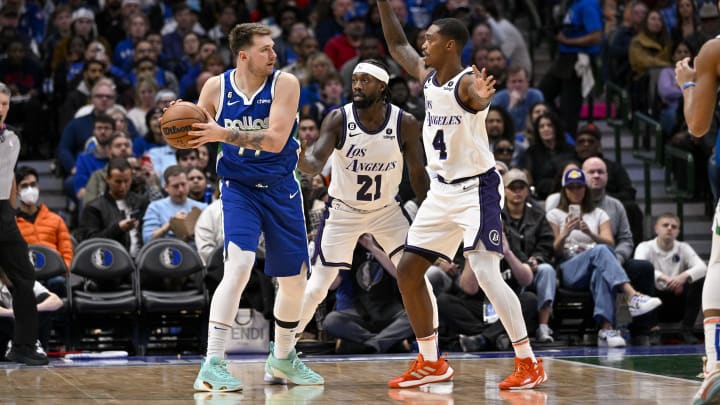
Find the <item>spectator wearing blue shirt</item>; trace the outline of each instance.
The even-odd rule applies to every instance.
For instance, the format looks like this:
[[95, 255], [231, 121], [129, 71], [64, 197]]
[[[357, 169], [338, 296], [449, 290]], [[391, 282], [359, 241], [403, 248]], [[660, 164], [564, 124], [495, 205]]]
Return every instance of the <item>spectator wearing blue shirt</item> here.
[[115, 120], [107, 114], [103, 113], [95, 117], [95, 121], [93, 125], [93, 136], [96, 141], [96, 146], [93, 151], [81, 154], [77, 157], [75, 165], [76, 171], [74, 178], [74, 191], [78, 201], [82, 201], [85, 194], [85, 188], [92, 173], [97, 170], [103, 168], [108, 161], [109, 155], [109, 146], [112, 141], [115, 128]]
[[583, 99], [582, 88], [582, 80], [576, 71], [575, 67], [580, 54], [588, 55], [591, 64], [594, 70], [595, 59], [599, 54], [603, 37], [603, 24], [600, 3], [596, 0], [574, 0], [569, 6], [563, 21], [563, 27], [555, 38], [559, 45], [559, 53], [555, 61], [538, 86], [546, 98], [552, 105], [559, 96], [559, 111], [564, 120], [566, 131], [573, 135], [576, 133]]
[[534, 105], [545, 100], [542, 93], [539, 89], [529, 87], [529, 80], [527, 71], [521, 66], [512, 66], [508, 69], [507, 78], [507, 88], [498, 92], [493, 99], [493, 104], [504, 107], [509, 113], [513, 120], [515, 128], [523, 128], [530, 109]]
[[[195, 201], [188, 198], [188, 189], [187, 170], [177, 165], [174, 165], [167, 168], [163, 174], [165, 182], [164, 190], [168, 193], [168, 197], [151, 202], [147, 209], [143, 218], [142, 235], [143, 243], [147, 243], [152, 240], [163, 237], [176, 237], [170, 226], [170, 220], [173, 218], [184, 219], [193, 208], [196, 207], [202, 210], [206, 208], [207, 204]], [[194, 235], [188, 235], [189, 239]]]

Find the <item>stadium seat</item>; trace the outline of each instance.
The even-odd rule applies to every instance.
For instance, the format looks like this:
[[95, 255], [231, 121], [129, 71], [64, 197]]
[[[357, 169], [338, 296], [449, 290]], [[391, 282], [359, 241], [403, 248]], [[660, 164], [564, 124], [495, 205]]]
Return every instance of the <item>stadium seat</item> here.
[[151, 241], [140, 250], [136, 259], [137, 277], [139, 278], [142, 328], [141, 351], [145, 350], [145, 345], [152, 349], [151, 335], [159, 329], [163, 335], [168, 333], [164, 330], [176, 326], [173, 339], [198, 338], [204, 343], [206, 337], [201, 332], [199, 337], [197, 332], [207, 326], [208, 293], [203, 281], [205, 269], [198, 254], [189, 244], [176, 239], [162, 238]]
[[[125, 336], [132, 341], [132, 347], [136, 347], [138, 332], [138, 311], [139, 307], [138, 288], [133, 261], [126, 249], [117, 241], [101, 238], [94, 238], [82, 242], [77, 247], [71, 266], [71, 273], [82, 278], [83, 282], [79, 285], [68, 284], [67, 289], [74, 331], [73, 345], [80, 343], [78, 333], [105, 328], [115, 337], [121, 332], [131, 331], [131, 336]], [[103, 348], [108, 348], [108, 343], [103, 343]], [[124, 320], [128, 325], [121, 325]]]

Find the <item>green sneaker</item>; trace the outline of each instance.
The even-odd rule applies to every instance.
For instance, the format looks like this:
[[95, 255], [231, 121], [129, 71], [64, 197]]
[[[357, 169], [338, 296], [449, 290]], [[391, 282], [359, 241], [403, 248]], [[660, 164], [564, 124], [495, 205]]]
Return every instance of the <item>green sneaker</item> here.
[[287, 384], [288, 380], [293, 383], [299, 385], [320, 385], [324, 384], [324, 378], [309, 368], [299, 359], [295, 349], [290, 352], [288, 359], [278, 359], [274, 357], [274, 342], [270, 342], [270, 353], [265, 365], [265, 374], [264, 381], [273, 384]]
[[227, 368], [227, 362], [223, 359], [216, 356], [201, 360], [201, 368], [194, 383], [194, 389], [198, 391], [220, 392], [235, 391], [242, 390], [242, 383], [231, 374]]

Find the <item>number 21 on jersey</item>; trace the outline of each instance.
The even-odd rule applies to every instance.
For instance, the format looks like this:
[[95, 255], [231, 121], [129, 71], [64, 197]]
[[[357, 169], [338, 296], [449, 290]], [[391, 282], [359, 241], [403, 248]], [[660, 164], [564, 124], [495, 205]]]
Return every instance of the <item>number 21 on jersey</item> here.
[[[357, 178], [357, 183], [361, 186], [357, 193], [357, 201], [371, 201], [379, 199], [381, 196], [382, 174], [378, 174], [373, 178], [366, 175], [359, 175]], [[369, 192], [373, 185], [373, 183], [375, 184], [374, 193]]]

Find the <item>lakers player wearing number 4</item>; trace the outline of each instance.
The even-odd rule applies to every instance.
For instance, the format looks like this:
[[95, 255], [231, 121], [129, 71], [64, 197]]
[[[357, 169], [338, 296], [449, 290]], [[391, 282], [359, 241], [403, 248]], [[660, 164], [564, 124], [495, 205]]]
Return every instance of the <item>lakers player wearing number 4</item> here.
[[[298, 167], [303, 171], [314, 175], [321, 171], [329, 157], [333, 155], [328, 207], [316, 238], [312, 272], [305, 294], [299, 332], [304, 329], [341, 269], [350, 269], [354, 248], [361, 234], [370, 233], [395, 264], [399, 261], [409, 226], [410, 220], [396, 199], [403, 172], [403, 160], [407, 163], [410, 182], [419, 204], [425, 198], [429, 181], [425, 171], [420, 140], [420, 125], [412, 116], [389, 102], [390, 96], [388, 88], [389, 74], [384, 64], [376, 60], [365, 60], [357, 65], [352, 74], [352, 102], [330, 113], [323, 121], [319, 137], [313, 144], [303, 148]], [[384, 339], [381, 333], [364, 343], [380, 352], [385, 352], [391, 339]]]
[[461, 63], [461, 52], [469, 37], [466, 26], [459, 20], [451, 18], [434, 21], [427, 30], [422, 46], [423, 56], [419, 55], [409, 43], [387, 0], [377, 0], [384, 34], [392, 57], [412, 76], [424, 83], [426, 118], [423, 127], [423, 137], [428, 167], [434, 174], [428, 194], [409, 230], [406, 246], [398, 267], [398, 282], [409, 319], [418, 340], [420, 354], [407, 371], [389, 382], [391, 388], [407, 388], [452, 378], [453, 370], [443, 358], [438, 358], [437, 339], [432, 323], [433, 311], [424, 280], [425, 271], [438, 256], [449, 260], [461, 242], [468, 261], [480, 285], [493, 305], [513, 344], [516, 356], [514, 372], [499, 384], [499, 389], [525, 389], [537, 387], [547, 379], [541, 360], [536, 359], [530, 346], [518, 298], [502, 279], [499, 266], [502, 255], [502, 225], [500, 216], [504, 197], [504, 188], [490, 149], [484, 121], [493, 95], [495, 80], [475, 67], [465, 69]]
[[242, 293], [250, 277], [260, 234], [264, 233], [266, 250], [265, 273], [277, 279], [279, 286], [274, 306], [275, 335], [265, 367], [265, 381], [273, 383], [292, 383], [304, 385], [324, 384], [323, 378], [309, 368], [298, 357], [292, 340], [299, 321], [302, 299], [306, 285], [309, 262], [305, 224], [299, 183], [295, 176], [299, 148], [296, 114], [299, 102], [299, 82], [294, 76], [274, 70], [276, 57], [270, 28], [261, 24], [248, 23], [237, 25], [229, 35], [230, 49], [236, 60], [236, 67], [208, 80], [201, 91], [198, 105], [205, 109], [209, 122], [195, 125], [189, 135], [196, 137], [190, 144], [196, 146], [211, 142], [221, 142], [216, 171], [221, 180], [225, 242], [224, 276], [213, 297], [210, 309], [207, 356], [194, 383], [194, 389], [204, 391], [234, 391], [242, 389], [242, 383], [229, 372], [225, 359], [225, 342], [229, 335]]

